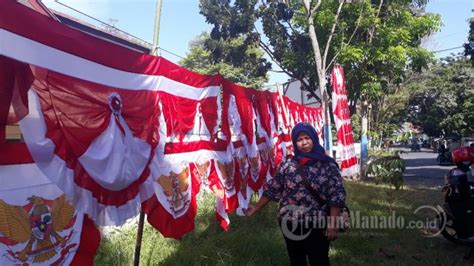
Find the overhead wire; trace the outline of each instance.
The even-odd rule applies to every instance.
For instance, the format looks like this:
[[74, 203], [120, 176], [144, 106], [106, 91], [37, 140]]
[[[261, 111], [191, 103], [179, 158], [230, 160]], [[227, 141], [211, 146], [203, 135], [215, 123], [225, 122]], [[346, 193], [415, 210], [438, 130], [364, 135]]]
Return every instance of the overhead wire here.
[[136, 36], [130, 33], [120, 29], [115, 26], [105, 22], [92, 16], [81, 11], [63, 3], [58, 0], [55, 0], [55, 2], [78, 13], [87, 17], [106, 26], [110, 27], [124, 34], [134, 38], [143, 42], [147, 44], [151, 45], [153, 44]]
[[[136, 39], [148, 45], [153, 46], [153, 44], [132, 34], [117, 27], [101, 20], [90, 15], [77, 9], [59, 1], [60, 0], [55, 0], [55, 2], [82, 15], [87, 17], [88, 18], [100, 23], [104, 25], [120, 32], [126, 35]], [[184, 57], [161, 47], [158, 47], [158, 49], [177, 57], [181, 59], [185, 59]]]
[[433, 51], [433, 53], [437, 53], [446, 51], [453, 50], [461, 48], [463, 48], [463, 46], [459, 46], [457, 47], [449, 48], [441, 50], [435, 51]]

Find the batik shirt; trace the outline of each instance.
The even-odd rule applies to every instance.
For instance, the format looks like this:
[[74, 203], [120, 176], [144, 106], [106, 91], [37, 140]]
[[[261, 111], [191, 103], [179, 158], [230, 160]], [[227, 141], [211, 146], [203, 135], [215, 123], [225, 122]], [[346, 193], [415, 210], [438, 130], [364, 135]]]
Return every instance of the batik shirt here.
[[307, 184], [320, 195], [323, 196], [323, 200], [316, 200], [314, 195], [309, 191], [297, 169], [298, 165], [296, 161], [289, 159], [280, 165], [273, 179], [268, 182], [263, 195], [273, 201], [279, 202], [278, 220], [283, 221], [302, 221], [309, 217], [313, 219], [316, 217], [326, 217], [330, 206], [340, 207], [341, 208], [345, 206], [346, 193], [342, 183], [342, 179], [337, 165], [330, 163], [325, 163], [317, 162], [311, 165], [307, 164], [301, 167], [306, 174]]

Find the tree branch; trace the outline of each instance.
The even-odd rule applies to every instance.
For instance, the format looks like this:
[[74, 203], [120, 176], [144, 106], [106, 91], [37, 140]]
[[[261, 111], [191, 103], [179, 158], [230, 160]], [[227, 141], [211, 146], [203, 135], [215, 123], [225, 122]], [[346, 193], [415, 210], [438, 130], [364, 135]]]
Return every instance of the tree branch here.
[[318, 0], [316, 4], [311, 11], [311, 17], [312, 15], [313, 14], [314, 14], [320, 5], [321, 4], [321, 0]]
[[326, 72], [326, 62], [327, 56], [329, 49], [330, 44], [332, 39], [333, 38], [337, 23], [338, 23], [338, 18], [342, 9], [342, 7], [344, 3], [344, 1], [340, 1], [339, 4], [334, 20], [326, 45], [323, 56], [322, 61], [322, 66], [321, 66]]
[[291, 73], [276, 60], [273, 55], [271, 50], [263, 41], [259, 40], [259, 46], [264, 50], [274, 63], [278, 65], [278, 67], [280, 67], [284, 73], [293, 78], [299, 79], [295, 76], [295, 75]]
[[355, 35], [360, 25], [361, 19], [363, 12], [363, 6], [364, 8], [363, 4], [358, 18], [356, 24], [356, 26], [349, 39], [344, 45], [344, 42], [341, 46], [341, 50], [340, 48], [331, 60], [326, 67], [325, 71], [327, 72], [330, 67], [340, 53], [343, 47], [348, 46]]
[[[372, 41], [375, 31], [375, 24], [374, 24], [371, 29], [369, 33], [369, 44], [373, 42]], [[381, 8], [383, 4], [383, 0], [380, 0], [376, 15], [376, 17], [379, 17], [381, 10]]]
[[296, 31], [293, 27], [289, 21], [286, 21], [286, 22], [291, 30], [292, 30], [293, 34], [297, 34], [300, 33]]

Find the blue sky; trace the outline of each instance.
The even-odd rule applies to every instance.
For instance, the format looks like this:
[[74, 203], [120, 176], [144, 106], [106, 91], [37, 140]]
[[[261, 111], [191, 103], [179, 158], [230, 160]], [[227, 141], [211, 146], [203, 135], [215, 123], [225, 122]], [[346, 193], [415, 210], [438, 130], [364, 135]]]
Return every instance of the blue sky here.
[[[152, 42], [156, 4], [156, 0], [60, 0], [60, 2], [79, 10], [103, 21], [114, 23], [116, 27], [149, 42]], [[211, 25], [205, 23], [205, 18], [199, 14], [198, 0], [163, 0], [160, 30], [159, 45], [164, 49], [180, 56], [185, 56], [188, 48], [188, 43], [197, 35], [204, 31], [210, 31]], [[468, 27], [467, 19], [474, 16], [474, 0], [430, 0], [426, 11], [441, 14], [444, 25], [440, 31], [426, 40], [424, 44], [429, 50], [436, 51], [460, 46], [467, 41]], [[91, 22], [89, 19], [57, 3], [53, 0], [42, 0], [47, 6], [75, 17]], [[284, 83], [288, 77], [271, 73], [270, 85], [276, 82]], [[176, 62], [181, 59], [161, 49], [161, 55], [171, 61]], [[462, 48], [455, 50], [437, 53], [437, 57], [447, 56], [451, 53], [460, 52]]]

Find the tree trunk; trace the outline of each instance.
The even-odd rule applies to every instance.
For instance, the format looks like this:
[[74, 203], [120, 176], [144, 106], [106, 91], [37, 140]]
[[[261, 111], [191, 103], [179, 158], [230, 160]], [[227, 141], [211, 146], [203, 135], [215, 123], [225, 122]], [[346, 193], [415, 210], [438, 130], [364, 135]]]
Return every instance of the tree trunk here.
[[[307, 15], [308, 28], [308, 32], [311, 42], [313, 50], [314, 58], [316, 65], [316, 69], [318, 80], [320, 93], [322, 100], [322, 106], [324, 114], [323, 118], [324, 132], [324, 146], [326, 153], [332, 156], [331, 152], [332, 148], [332, 141], [329, 116], [329, 111], [328, 96], [326, 88], [325, 66], [323, 66], [323, 61], [321, 55], [321, 51], [317, 37], [314, 25], [314, 9], [311, 9], [311, 5], [309, 0], [303, 0], [306, 9]], [[319, 2], [316, 6], [320, 5], [320, 0]]]

